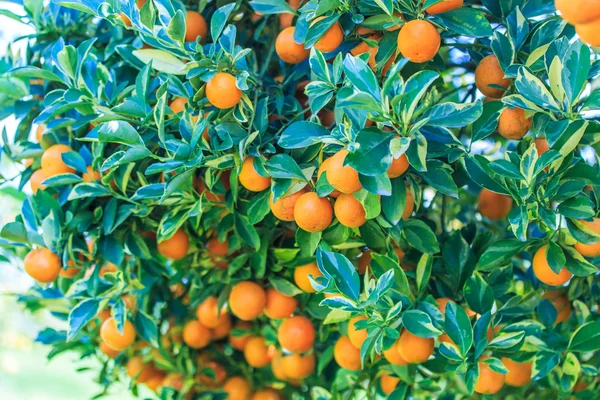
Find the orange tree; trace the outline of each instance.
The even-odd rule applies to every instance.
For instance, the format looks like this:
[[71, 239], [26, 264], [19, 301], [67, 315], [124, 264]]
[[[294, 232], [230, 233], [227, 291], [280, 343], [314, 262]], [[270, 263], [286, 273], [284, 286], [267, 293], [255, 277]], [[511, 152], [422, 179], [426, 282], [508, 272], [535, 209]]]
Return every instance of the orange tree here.
[[2, 64], [2, 117], [12, 115], [20, 122], [14, 134], [2, 133], [2, 156], [21, 172], [2, 176], [3, 186], [31, 187], [33, 194], [22, 198], [22, 213], [1, 229], [3, 259], [22, 264], [37, 284], [18, 298], [31, 310], [47, 309], [68, 322], [66, 331], [44, 329], [37, 339], [53, 348], [50, 356], [70, 350], [103, 362], [98, 379], [108, 387], [117, 380], [146, 385], [163, 398], [441, 398], [496, 394], [497, 398], [597, 397], [600, 339], [598, 265], [600, 250], [600, 180], [597, 155], [600, 60], [590, 47], [600, 45], [600, 13], [597, 2], [586, 0], [407, 0], [307, 1], [55, 0], [45, 7], [41, 1], [23, 0], [24, 14], [3, 14], [35, 27], [22, 57], [9, 53]]

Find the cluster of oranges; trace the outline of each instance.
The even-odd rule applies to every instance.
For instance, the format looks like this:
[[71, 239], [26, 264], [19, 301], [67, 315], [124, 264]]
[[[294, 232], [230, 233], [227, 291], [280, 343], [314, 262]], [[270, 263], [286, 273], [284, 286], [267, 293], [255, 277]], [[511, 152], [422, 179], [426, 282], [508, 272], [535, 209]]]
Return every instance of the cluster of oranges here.
[[569, 23], [575, 26], [576, 31], [582, 41], [593, 47], [600, 46], [600, 8], [597, 1], [592, 0], [555, 0], [556, 9], [560, 12], [563, 19]]

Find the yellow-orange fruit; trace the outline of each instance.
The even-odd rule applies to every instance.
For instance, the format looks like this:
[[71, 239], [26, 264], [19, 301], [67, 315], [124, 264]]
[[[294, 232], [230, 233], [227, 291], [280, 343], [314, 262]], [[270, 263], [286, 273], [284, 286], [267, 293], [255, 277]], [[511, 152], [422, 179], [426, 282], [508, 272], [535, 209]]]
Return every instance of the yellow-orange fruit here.
[[511, 197], [502, 194], [496, 193], [484, 188], [481, 191], [478, 198], [478, 207], [480, 214], [492, 220], [501, 220], [507, 217], [512, 208], [513, 201]]
[[481, 394], [494, 394], [498, 392], [502, 387], [504, 383], [505, 379], [505, 375], [494, 371], [488, 365], [482, 361], [490, 357], [485, 356], [480, 358], [479, 365], [479, 376], [474, 387], [474, 391]]
[[244, 349], [244, 356], [248, 364], [253, 367], [257, 368], [261, 368], [269, 364], [271, 360], [270, 350], [266, 343], [264, 338], [259, 336], [254, 336], [249, 339]]
[[543, 294], [542, 299], [546, 299], [552, 303], [558, 313], [555, 323], [560, 323], [568, 320], [571, 315], [572, 311], [571, 304], [567, 296], [560, 291], [556, 290], [551, 290]]
[[365, 329], [358, 330], [355, 326], [355, 323], [364, 320], [368, 320], [368, 318], [364, 316], [358, 316], [350, 319], [348, 323], [348, 337], [353, 345], [357, 348], [360, 349], [363, 343], [366, 339], [368, 335], [367, 330]]
[[550, 150], [550, 148], [546, 138], [540, 137], [542, 138], [537, 138], [534, 140], [534, 144], [538, 153], [538, 156], [540, 156], [549, 150]]
[[505, 90], [495, 87], [489, 86], [492, 85], [504, 88], [509, 88], [511, 81], [508, 79], [504, 78], [505, 74], [500, 65], [499, 61], [495, 55], [489, 55], [484, 57], [478, 65], [475, 71], [475, 82], [477, 87], [481, 93], [490, 98], [496, 99], [500, 98], [504, 95]]
[[113, 359], [117, 357], [121, 352], [113, 349], [108, 346], [103, 342], [99, 342], [99, 347], [100, 351], [110, 358]]
[[282, 30], [277, 37], [275, 45], [276, 52], [283, 61], [290, 64], [296, 64], [300, 63], [308, 58], [310, 51], [304, 48], [304, 45], [296, 42], [294, 38], [295, 27], [291, 26]]
[[396, 377], [392, 376], [388, 374], [383, 374], [380, 378], [380, 385], [382, 390], [384, 394], [388, 395], [392, 393], [395, 389], [400, 381], [400, 379]]
[[424, 362], [432, 355], [434, 348], [434, 338], [424, 338], [414, 335], [407, 330], [403, 330], [398, 341], [398, 350], [402, 358], [407, 362], [411, 364], [416, 364]]
[[265, 315], [272, 319], [278, 319], [290, 317], [297, 307], [298, 301], [293, 297], [285, 295], [273, 288], [269, 288], [266, 292], [266, 303], [264, 311]]
[[535, 253], [532, 264], [533, 270], [536, 277], [542, 282], [551, 286], [560, 286], [567, 282], [572, 277], [572, 273], [563, 267], [558, 275], [550, 267], [547, 260], [545, 252], [546, 250], [546, 245], [544, 245]]
[[299, 191], [288, 196], [281, 197], [274, 202], [274, 195], [271, 193], [269, 202], [270, 208], [273, 214], [279, 219], [283, 221], [294, 221], [294, 208], [297, 201], [303, 194], [307, 192], [307, 188], [303, 188], [303, 189]]
[[118, 330], [115, 319], [111, 317], [106, 320], [103, 323], [100, 330], [100, 335], [103, 341], [106, 345], [114, 350], [121, 351], [126, 349], [134, 343], [136, 332], [132, 323], [128, 320], [126, 320], [123, 328], [123, 334]]
[[57, 279], [62, 269], [61, 261], [58, 255], [57, 255], [46, 248], [40, 248], [29, 251], [24, 260], [24, 269], [32, 278], [41, 283], [50, 283]]
[[228, 241], [221, 242], [218, 238], [212, 238], [207, 241], [205, 246], [208, 252], [209, 252], [214, 256], [220, 257], [224, 257], [228, 255], [229, 249], [228, 245]]
[[[459, 8], [463, 7], [463, 0], [442, 0], [441, 2], [429, 7], [425, 10], [428, 14], [433, 15], [443, 13]], [[424, 4], [427, 0], [422, 0]]]
[[34, 171], [31, 176], [30, 179], [30, 184], [33, 194], [36, 194], [38, 190], [45, 190], [46, 186], [42, 185], [42, 182], [47, 179], [47, 178], [42, 169], [37, 169], [39, 170]]
[[531, 382], [532, 368], [532, 362], [528, 362], [522, 363], [514, 361], [504, 356], [501, 360], [504, 365], [508, 370], [508, 372], [505, 376], [505, 383], [511, 386], [520, 387], [524, 386], [530, 382]]
[[211, 342], [212, 338], [212, 334], [209, 328], [203, 325], [200, 321], [196, 320], [191, 320], [184, 325], [183, 334], [183, 340], [185, 344], [192, 348], [197, 349], [204, 348]]
[[277, 350], [274, 355], [271, 361], [271, 369], [273, 374], [277, 379], [282, 381], [286, 381], [288, 378], [284, 370], [282, 360], [283, 362], [283, 356], [281, 351]]
[[[344, 37], [341, 25], [336, 21], [315, 44], [314, 47], [318, 50], [324, 53], [328, 53], [333, 51], [337, 49], [342, 42]], [[326, 17], [322, 16], [315, 19], [311, 24], [311, 26]]]
[[76, 170], [66, 165], [62, 159], [62, 154], [72, 151], [72, 150], [69, 146], [62, 144], [54, 144], [43, 152], [41, 159], [41, 168], [45, 176], [49, 178], [59, 174], [70, 173], [74, 173]]
[[[578, 242], [574, 246], [577, 251], [582, 255], [586, 257], [595, 257], [600, 256], [600, 241], [590, 244], [586, 244]], [[578, 221], [584, 225], [590, 230], [600, 235], [600, 218], [594, 218], [592, 222], [582, 220]]]
[[44, 124], [39, 124], [36, 129], [35, 136], [38, 143], [41, 142], [44, 133], [46, 129], [46, 125]]
[[[280, 26], [283, 28], [287, 28], [292, 26], [293, 19], [295, 15], [291, 13], [283, 13], [279, 15], [280, 21]], [[290, 7], [295, 11], [297, 11], [301, 3], [301, 0], [288, 0], [287, 2]]]
[[329, 160], [326, 171], [327, 179], [331, 186], [343, 193], [350, 194], [354, 193], [363, 188], [359, 180], [358, 172], [350, 166], [344, 166], [345, 159], [348, 154], [348, 150], [342, 149], [332, 156]]
[[234, 326], [234, 330], [239, 331], [244, 331], [244, 334], [236, 334], [240, 332], [236, 332], [235, 337], [232, 331], [229, 335], [228, 340], [232, 347], [242, 352], [250, 338], [250, 330], [252, 326], [249, 322], [241, 321]]
[[577, 25], [575, 27], [577, 33], [580, 37], [581, 41], [593, 47], [597, 47], [600, 46], [600, 19], [589, 23]]
[[361, 368], [361, 361], [360, 352], [351, 342], [346, 336], [341, 336], [336, 343], [334, 347], [334, 358], [336, 362], [340, 367], [353, 371], [359, 371]]
[[264, 389], [257, 391], [251, 396], [250, 400], [281, 400], [282, 398], [276, 390], [269, 388], [268, 389]]
[[244, 281], [235, 285], [232, 289], [229, 296], [229, 305], [233, 314], [239, 318], [246, 321], [255, 319], [257, 317], [261, 314], [266, 304], [266, 294], [263, 288], [254, 282]]
[[407, 186], [406, 191], [406, 196], [405, 207], [402, 215], [402, 219], [408, 219], [412, 214], [414, 210], [415, 203], [414, 202], [414, 197], [412, 192]]
[[284, 348], [292, 352], [305, 352], [312, 349], [316, 336], [314, 327], [311, 321], [306, 316], [297, 315], [283, 321], [281, 325], [279, 326], [277, 334], [280, 345]]
[[[318, 172], [318, 178], [319, 180], [321, 176], [325, 171], [327, 179], [327, 182], [329, 182], [329, 174], [328, 170], [329, 166], [331, 163], [331, 157], [324, 160], [323, 161], [320, 166]], [[335, 198], [339, 197], [340, 193], [339, 191], [335, 190], [329, 194], [330, 197]]]
[[335, 216], [342, 225], [351, 228], [357, 228], [363, 225], [366, 221], [366, 212], [361, 203], [351, 194], [342, 193], [335, 202], [334, 207]]
[[169, 104], [169, 108], [176, 114], [179, 114], [185, 110], [185, 106], [188, 102], [188, 99], [180, 97], [173, 99]]
[[408, 157], [403, 153], [399, 158], [393, 159], [392, 163], [387, 172], [388, 177], [393, 179], [398, 177], [404, 174], [409, 167]]
[[294, 220], [299, 227], [308, 232], [320, 232], [326, 229], [331, 223], [333, 219], [333, 209], [330, 202], [327, 198], [320, 198], [315, 192], [303, 193], [299, 198], [298, 198], [294, 207]]
[[259, 175], [253, 164], [254, 157], [249, 156], [243, 161], [241, 170], [238, 177], [241, 184], [247, 189], [254, 192], [259, 192], [266, 189], [270, 186], [271, 181], [271, 177], [264, 177]]
[[206, 85], [205, 91], [208, 101], [214, 106], [220, 109], [227, 109], [233, 107], [238, 104], [242, 96], [242, 92], [236, 85], [236, 78], [231, 74], [224, 72], [217, 72]]
[[221, 320], [218, 326], [212, 330], [212, 334], [213, 340], [219, 340], [224, 338], [228, 336], [231, 331], [232, 323], [231, 318], [229, 314], [224, 314], [224, 316]]
[[600, 8], [597, 0], [555, 0], [555, 7], [561, 14], [562, 18], [571, 24], [575, 25], [588, 23], [600, 19]]
[[439, 33], [434, 25], [427, 21], [421, 20], [413, 20], [406, 23], [401, 29], [397, 39], [398, 48], [403, 56], [410, 59], [411, 62], [418, 63], [424, 63], [429, 61], [435, 57], [441, 45], [441, 38]]
[[309, 293], [315, 293], [316, 291], [312, 286], [309, 279], [309, 274], [314, 279], [323, 276], [323, 275], [318, 268], [318, 265], [314, 262], [301, 266], [295, 268], [294, 273], [294, 281], [297, 286], [303, 291]]
[[215, 388], [221, 386], [225, 380], [227, 373], [222, 365], [214, 361], [209, 361], [202, 365], [202, 369], [207, 369], [212, 371], [212, 373], [203, 372], [199, 374], [197, 378], [201, 383], [210, 388]]
[[405, 366], [409, 364], [406, 360], [403, 359], [399, 352], [399, 344], [398, 346], [399, 338], [389, 349], [382, 352], [385, 358], [390, 364], [400, 366]]
[[227, 400], [248, 400], [251, 394], [251, 386], [249, 382], [245, 379], [239, 376], [235, 376], [226, 380], [223, 386], [223, 391], [228, 394]]
[[169, 259], [178, 260], [182, 259], [186, 256], [189, 249], [189, 238], [187, 233], [182, 229], [178, 229], [173, 236], [157, 244], [157, 248], [159, 253], [164, 257]]
[[143, 383], [150, 379], [155, 372], [154, 367], [150, 364], [144, 363], [142, 356], [136, 356], [129, 359], [126, 365], [126, 370], [127, 374], [131, 379], [135, 379], [136, 382]]
[[205, 326], [212, 329], [217, 327], [225, 322], [228, 314], [224, 305], [219, 312], [218, 303], [218, 299], [213, 296], [209, 296], [197, 307], [196, 314], [199, 321]]
[[87, 173], [82, 173], [82, 178], [84, 181], [91, 182], [97, 181], [101, 179], [101, 174], [93, 169], [92, 166], [87, 166], [86, 169]]
[[192, 42], [196, 41], [198, 37], [201, 37], [201, 41], [205, 40], [208, 33], [208, 26], [204, 17], [199, 13], [195, 11], [188, 10], [186, 17], [186, 23], [185, 42]]
[[305, 379], [313, 373], [315, 369], [316, 361], [314, 353], [302, 355], [295, 353], [287, 356], [283, 356], [281, 360], [281, 365], [283, 372], [288, 379]]
[[524, 109], [517, 108], [511, 109], [507, 108], [501, 113], [498, 124], [498, 133], [506, 139], [514, 140], [518, 140], [525, 136], [532, 126], [533, 122], [531, 118], [526, 118]]

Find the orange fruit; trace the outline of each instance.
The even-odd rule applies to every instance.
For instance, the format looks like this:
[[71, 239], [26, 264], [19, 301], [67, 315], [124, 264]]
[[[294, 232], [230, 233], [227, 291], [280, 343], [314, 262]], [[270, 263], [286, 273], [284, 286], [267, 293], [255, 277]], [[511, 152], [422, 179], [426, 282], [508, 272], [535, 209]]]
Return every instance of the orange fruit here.
[[199, 13], [195, 11], [187, 10], [186, 23], [185, 42], [192, 42], [196, 41], [198, 37], [201, 37], [201, 43], [205, 40], [208, 33], [208, 26], [204, 17]]
[[310, 51], [304, 48], [304, 45], [296, 42], [294, 38], [295, 27], [291, 26], [282, 30], [277, 37], [275, 45], [276, 52], [283, 61], [290, 64], [296, 64], [300, 63], [308, 58]]
[[99, 347], [100, 351], [110, 358], [113, 359], [117, 357], [121, 352], [121, 351], [114, 350], [107, 345], [103, 342], [99, 342]]
[[380, 378], [380, 385], [382, 390], [384, 394], [388, 395], [392, 393], [395, 389], [400, 381], [400, 379], [396, 377], [392, 376], [388, 374], [383, 374]]
[[424, 338], [414, 335], [407, 330], [403, 330], [398, 341], [398, 350], [402, 358], [407, 362], [411, 364], [416, 364], [426, 362], [432, 354], [434, 349], [434, 338]]
[[[327, 172], [330, 164], [331, 164], [331, 157], [324, 160], [323, 161], [320, 166], [318, 172], [318, 179], [321, 177], [322, 173], [326, 172], [327, 181], [329, 182], [329, 173]], [[339, 191], [335, 190], [329, 194], [330, 197], [335, 198], [339, 197], [340, 193]]]
[[213, 238], [208, 240], [206, 244], [206, 248], [213, 256], [224, 257], [228, 255], [229, 250], [228, 245], [228, 241], [222, 242], [217, 238]]
[[211, 342], [212, 338], [212, 334], [209, 328], [203, 325], [200, 321], [196, 320], [192, 320], [187, 322], [184, 326], [183, 333], [183, 340], [186, 345], [192, 348], [197, 349], [204, 348]]
[[358, 172], [349, 166], [344, 166], [344, 161], [349, 151], [342, 149], [331, 157], [326, 168], [326, 173], [327, 179], [331, 186], [343, 193], [350, 194], [357, 192], [362, 188], [359, 178]]
[[[600, 256], [600, 241], [590, 244], [579, 243], [579, 242], [574, 245], [575, 249], [583, 256], [588, 257], [595, 257]], [[600, 218], [594, 218], [592, 222], [581, 220], [579, 221], [589, 229], [594, 232], [600, 234]]]
[[501, 361], [508, 370], [508, 372], [505, 376], [505, 383], [511, 386], [520, 387], [524, 386], [530, 382], [531, 382], [532, 368], [532, 362], [528, 362], [522, 363], [514, 361], [506, 357], [502, 357]]
[[[446, 309], [446, 305], [451, 302], [454, 303], [454, 301], [448, 298], [437, 298], [436, 300], [438, 303], [438, 308], [443, 315], [445, 316]], [[440, 340], [440, 342], [453, 343], [454, 343], [449, 337], [446, 333], [444, 333], [438, 337], [438, 340]]]
[[550, 301], [556, 309], [558, 313], [555, 323], [560, 323], [568, 320], [572, 313], [571, 304], [567, 297], [561, 291], [555, 290], [550, 290], [545, 293], [542, 297], [542, 299], [546, 299]]
[[540, 137], [542, 138], [537, 138], [534, 140], [534, 144], [538, 153], [538, 156], [540, 156], [549, 150], [550, 150], [550, 148], [546, 138]]
[[404, 153], [400, 157], [393, 159], [391, 166], [388, 169], [387, 174], [389, 178], [396, 178], [402, 175], [406, 172], [409, 167], [408, 157]]
[[360, 202], [351, 194], [341, 194], [334, 203], [334, 209], [335, 215], [339, 222], [343, 225], [350, 228], [357, 228], [363, 225], [366, 221], [366, 211]]
[[301, 266], [295, 268], [294, 273], [294, 281], [296, 285], [303, 291], [309, 293], [314, 293], [317, 291], [312, 286], [309, 279], [309, 275], [314, 279], [323, 276], [323, 275], [318, 268], [318, 265], [314, 262]]
[[46, 129], [46, 125], [44, 124], [39, 124], [36, 129], [35, 136], [38, 143], [41, 142], [43, 135]]
[[266, 294], [263, 288], [254, 282], [244, 281], [235, 285], [232, 289], [229, 296], [229, 306], [233, 314], [239, 318], [246, 321], [255, 319], [261, 314], [266, 304]]
[[59, 275], [60, 276], [69, 279], [75, 277], [81, 270], [81, 268], [79, 268], [75, 267], [75, 263], [71, 260], [70, 261], [69, 259], [66, 270], [61, 268]]
[[236, 78], [231, 74], [223, 72], [217, 72], [206, 85], [206, 96], [209, 102], [214, 106], [220, 109], [227, 109], [236, 106], [239, 102], [242, 96], [242, 92], [236, 85]]
[[279, 326], [277, 334], [278, 340], [281, 346], [291, 352], [305, 352], [311, 349], [313, 346], [316, 336], [314, 327], [309, 318], [299, 315], [287, 319]]
[[187, 234], [184, 229], [180, 228], [175, 233], [172, 237], [163, 241], [158, 243], [157, 246], [158, 251], [162, 256], [166, 258], [175, 260], [179, 260], [185, 257], [189, 249], [189, 238]]
[[212, 371], [212, 374], [201, 372], [198, 376], [198, 380], [206, 386], [210, 388], [215, 388], [221, 386], [225, 380], [227, 375], [226, 371], [222, 365], [214, 361], [209, 361], [204, 364], [200, 364], [202, 369], [208, 369]]
[[[463, 0], [442, 0], [441, 2], [427, 8], [425, 10], [429, 15], [433, 15], [443, 13], [459, 8], [463, 7]], [[423, 0], [423, 4], [427, 1]]]
[[479, 365], [479, 376], [475, 384], [474, 390], [478, 393], [483, 394], [494, 394], [498, 392], [502, 387], [504, 383], [505, 379], [505, 375], [494, 371], [488, 365], [482, 361], [490, 357], [486, 356], [480, 358]]
[[518, 140], [525, 136], [532, 126], [533, 122], [531, 118], [526, 118], [524, 109], [518, 108], [513, 109], [507, 108], [500, 114], [498, 125], [498, 133], [506, 139], [514, 140]]
[[[379, 47], [375, 47], [370, 50], [370, 54], [368, 62], [369, 65], [373, 71], [377, 72], [377, 62], [376, 58]], [[394, 62], [396, 57], [395, 52], [388, 60], [381, 70], [381, 74], [385, 75]], [[372, 121], [370, 125], [368, 121], [366, 126], [371, 126], [372, 125]]]
[[313, 373], [315, 369], [316, 361], [314, 353], [302, 355], [296, 353], [282, 357], [281, 362], [282, 370], [288, 379], [305, 379]]
[[274, 197], [273, 193], [271, 193], [269, 202], [270, 208], [273, 214], [280, 220], [289, 222], [294, 220], [294, 208], [297, 201], [300, 197], [308, 191], [305, 187], [303, 189], [288, 196], [280, 197], [277, 201], [273, 201]]
[[[315, 44], [314, 47], [318, 50], [324, 53], [328, 53], [333, 51], [337, 49], [344, 39], [344, 35], [341, 26], [338, 22], [335, 22]], [[322, 16], [315, 19], [311, 24], [311, 26], [326, 17]]]
[[434, 25], [427, 21], [421, 20], [414, 20], [407, 22], [401, 29], [397, 41], [398, 48], [403, 56], [410, 59], [411, 62], [418, 63], [422, 63], [427, 62], [434, 58], [440, 48], [441, 42], [441, 38], [439, 33]]
[[577, 25], [575, 27], [577, 33], [580, 37], [581, 41], [593, 47], [597, 47], [600, 46], [600, 19], [589, 23]]
[[156, 371], [145, 383], [146, 387], [155, 392], [157, 392], [160, 387], [162, 387], [163, 382], [166, 377], [165, 373], [160, 371]]
[[[350, 53], [355, 57], [359, 55], [367, 52], [371, 52], [374, 48], [369, 46], [365, 41], [361, 41], [360, 43], [350, 50]], [[368, 39], [373, 40], [378, 40], [382, 37], [378, 34], [373, 34], [368, 37]]]
[[572, 273], [563, 267], [558, 275], [549, 266], [545, 253], [546, 249], [546, 245], [544, 245], [536, 252], [533, 259], [532, 266], [535, 276], [542, 282], [551, 286], [560, 286], [567, 282], [572, 277]]
[[100, 331], [100, 335], [103, 341], [106, 345], [114, 350], [121, 351], [126, 349], [134, 343], [136, 332], [132, 323], [128, 320], [126, 320], [123, 328], [123, 334], [118, 330], [116, 322], [111, 316], [103, 322]]
[[493, 192], [487, 189], [483, 188], [480, 193], [478, 199], [478, 209], [482, 216], [492, 220], [502, 220], [506, 218], [510, 212], [512, 208], [513, 201], [511, 197], [501, 194]]
[[[287, 28], [292, 26], [293, 19], [295, 15], [291, 13], [283, 13], [279, 15], [280, 21], [280, 26], [283, 28]], [[290, 7], [295, 11], [297, 11], [301, 3], [301, 0], [288, 0], [287, 2]]]
[[84, 181], [91, 182], [97, 181], [101, 179], [101, 174], [93, 169], [91, 165], [86, 167], [87, 173], [82, 173], [82, 178]]
[[57, 255], [46, 248], [40, 248], [29, 251], [24, 260], [24, 268], [28, 275], [40, 283], [49, 283], [54, 281], [59, 275], [62, 269], [61, 261], [58, 255]]
[[204, 193], [206, 198], [210, 201], [215, 203], [224, 202], [226, 197], [223, 195], [213, 193], [209, 191], [203, 179], [200, 177], [194, 180], [194, 186], [197, 192], [201, 195]]
[[143, 362], [143, 358], [140, 356], [136, 356], [129, 359], [126, 365], [126, 370], [127, 374], [131, 379], [135, 379], [136, 382], [143, 383], [150, 379], [155, 372], [155, 371], [152, 365]]
[[254, 336], [249, 338], [247, 343], [243, 351], [247, 363], [251, 366], [257, 368], [261, 368], [269, 364], [271, 360], [270, 350], [266, 343], [264, 338], [259, 336]]
[[555, 0], [555, 7], [561, 14], [562, 18], [571, 24], [575, 25], [588, 23], [600, 19], [600, 9], [597, 0]]
[[408, 219], [412, 214], [414, 210], [415, 203], [414, 201], [414, 197], [412, 192], [407, 186], [406, 190], [406, 194], [405, 207], [402, 215], [402, 219]]
[[327, 198], [320, 198], [315, 192], [303, 193], [299, 198], [298, 198], [294, 207], [294, 220], [299, 227], [308, 232], [320, 232], [326, 229], [331, 224], [333, 217], [333, 209], [330, 202]]
[[265, 389], [257, 391], [251, 396], [250, 400], [281, 400], [281, 397], [278, 392], [273, 389], [268, 388], [270, 389]]
[[246, 345], [250, 337], [250, 330], [253, 326], [248, 322], [243, 321], [235, 323], [234, 330], [239, 331], [243, 331], [243, 334], [237, 334], [240, 332], [236, 332], [235, 336], [233, 331], [229, 334], [228, 339], [229, 343], [237, 350], [242, 351]]
[[224, 316], [217, 327], [212, 330], [212, 334], [213, 340], [219, 340], [224, 338], [228, 336], [231, 331], [232, 324], [230, 314], [224, 314]]
[[288, 379], [288, 378], [283, 368], [283, 356], [280, 350], [277, 350], [271, 361], [271, 370], [274, 376], [279, 380], [284, 381]]
[[76, 170], [66, 165], [62, 159], [62, 154], [72, 151], [72, 150], [69, 146], [62, 144], [55, 144], [46, 149], [42, 155], [41, 160], [41, 168], [45, 176], [49, 178], [59, 174], [70, 173], [74, 173]]
[[254, 157], [249, 156], [244, 159], [238, 178], [241, 184], [248, 190], [254, 192], [259, 192], [266, 189], [270, 186], [271, 182], [271, 178], [262, 176], [258, 173], [253, 164]]
[[174, 113], [177, 114], [182, 113], [185, 109], [186, 104], [188, 103], [188, 99], [180, 97], [173, 99], [169, 104], [169, 106]]
[[348, 323], [348, 337], [353, 345], [358, 349], [360, 349], [363, 343], [367, 338], [368, 334], [366, 329], [359, 330], [355, 327], [355, 323], [364, 320], [368, 320], [368, 318], [364, 316], [358, 316], [350, 319]]
[[351, 343], [350, 339], [344, 336], [341, 336], [336, 343], [334, 347], [334, 358], [336, 362], [340, 367], [353, 371], [359, 371], [361, 368], [361, 362], [360, 351]]
[[266, 289], [266, 303], [264, 311], [265, 315], [272, 319], [278, 319], [290, 317], [298, 306], [298, 301], [293, 297], [285, 295], [273, 288]]
[[496, 99], [500, 98], [505, 94], [505, 90], [495, 87], [491, 87], [491, 85], [507, 88], [510, 86], [511, 80], [504, 78], [505, 74], [501, 67], [499, 62], [496, 56], [492, 54], [483, 58], [476, 68], [475, 73], [475, 82], [477, 87], [481, 93], [488, 97]]
[[164, 387], [172, 388], [178, 391], [182, 390], [184, 385], [184, 376], [178, 373], [169, 373], [163, 380], [161, 386]]
[[45, 190], [46, 186], [42, 185], [42, 182], [47, 179], [47, 177], [43, 171], [42, 169], [37, 169], [39, 170], [34, 171], [31, 176], [30, 179], [30, 184], [33, 194], [36, 194], [38, 190]]
[[384, 357], [390, 364], [400, 366], [405, 366], [409, 364], [406, 360], [403, 359], [399, 352], [399, 347], [398, 345], [399, 339], [388, 349], [383, 351], [382, 353]]
[[228, 394], [227, 400], [248, 400], [251, 394], [251, 386], [249, 382], [245, 379], [239, 376], [235, 376], [227, 379], [223, 386], [223, 391]]
[[213, 296], [209, 296], [197, 307], [196, 314], [198, 319], [205, 327], [210, 328], [215, 328], [224, 323], [226, 318], [228, 314], [225, 306], [223, 306], [219, 313], [218, 304], [218, 299]]

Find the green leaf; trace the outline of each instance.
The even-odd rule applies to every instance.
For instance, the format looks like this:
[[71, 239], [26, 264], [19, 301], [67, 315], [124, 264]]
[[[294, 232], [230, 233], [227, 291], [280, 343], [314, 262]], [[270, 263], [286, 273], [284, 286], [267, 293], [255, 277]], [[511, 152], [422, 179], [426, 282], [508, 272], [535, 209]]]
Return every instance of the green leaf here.
[[481, 271], [490, 271], [509, 263], [514, 256], [521, 252], [526, 248], [527, 244], [516, 239], [504, 239], [496, 242], [489, 246], [480, 258], [476, 268]]
[[554, 111], [560, 112], [561, 108], [543, 82], [538, 78], [526, 67], [520, 67], [515, 82], [515, 86], [520, 94], [540, 107]]
[[269, 278], [269, 281], [274, 288], [279, 292], [287, 296], [294, 296], [299, 295], [305, 293], [292, 283], [285, 279], [278, 277], [272, 276], [274, 277]]
[[144, 146], [144, 142], [136, 130], [128, 122], [122, 121], [111, 121], [103, 124], [98, 131], [98, 138], [100, 142], [107, 142], [118, 143], [133, 146]]
[[392, 156], [390, 152], [390, 143], [393, 136], [374, 127], [370, 128], [366, 128], [360, 131], [357, 136], [356, 141], [358, 148], [355, 152], [352, 152], [347, 155], [344, 164], [353, 168], [361, 174], [369, 176], [377, 176], [386, 172], [392, 164]]
[[600, 349], [600, 322], [588, 322], [575, 330], [569, 341], [568, 350], [574, 352], [592, 352]]
[[68, 322], [69, 324], [69, 328], [67, 336], [67, 341], [71, 341], [83, 327], [95, 317], [99, 313], [100, 300], [96, 299], [88, 299], [82, 301], [73, 308], [69, 314]]
[[464, 36], [473, 37], [481, 37], [492, 36], [492, 28], [486, 17], [484, 12], [468, 7], [461, 7], [456, 9], [436, 15], [435, 17], [439, 20], [452, 31]]
[[492, 290], [488, 284], [483, 279], [479, 273], [476, 273], [467, 280], [463, 290], [463, 294], [470, 308], [477, 313], [483, 314], [491, 310], [494, 304], [494, 295]]
[[426, 125], [449, 127], [453, 128], [462, 127], [472, 123], [478, 119], [482, 115], [483, 111], [482, 102], [479, 100], [473, 103], [440, 103], [431, 108], [428, 113], [425, 114], [425, 118], [429, 119]]
[[235, 229], [236, 233], [244, 242], [252, 247], [257, 251], [258, 251], [261, 245], [260, 237], [256, 229], [250, 223], [247, 217], [242, 215], [238, 213], [234, 213]]
[[151, 63], [152, 67], [156, 70], [162, 72], [175, 75], [184, 75], [186, 74], [184, 62], [172, 54], [164, 50], [152, 49], [141, 49], [132, 51], [132, 54], [145, 64]]
[[278, 141], [278, 145], [286, 149], [291, 149], [304, 148], [320, 141], [329, 136], [329, 131], [320, 125], [312, 122], [303, 121], [293, 123], [286, 128], [284, 130]]
[[144, 340], [156, 347], [158, 338], [158, 329], [155, 321], [148, 315], [142, 311], [138, 310], [135, 316], [134, 321], [134, 325], [136, 329], [136, 333]]
[[445, 315], [444, 330], [450, 338], [458, 347], [463, 359], [465, 358], [473, 343], [473, 332], [470, 320], [463, 308], [453, 302], [449, 302], [446, 306]]
[[412, 219], [407, 219], [404, 223], [403, 233], [410, 245], [420, 251], [429, 254], [437, 254], [440, 250], [436, 237], [430, 227], [420, 220]]
[[429, 315], [422, 311], [418, 310], [408, 310], [402, 314], [402, 323], [407, 330], [414, 335], [425, 338], [433, 338], [439, 336], [442, 332], [434, 326]]
[[421, 257], [418, 263], [416, 271], [416, 277], [417, 289], [421, 294], [426, 289], [430, 279], [433, 262], [433, 258], [431, 255], [424, 253]]
[[318, 249], [316, 256], [316, 260], [320, 270], [327, 278], [332, 279], [340, 292], [351, 300], [358, 301], [360, 293], [360, 280], [355, 267], [345, 256], [339, 253], [329, 252]]

